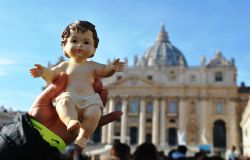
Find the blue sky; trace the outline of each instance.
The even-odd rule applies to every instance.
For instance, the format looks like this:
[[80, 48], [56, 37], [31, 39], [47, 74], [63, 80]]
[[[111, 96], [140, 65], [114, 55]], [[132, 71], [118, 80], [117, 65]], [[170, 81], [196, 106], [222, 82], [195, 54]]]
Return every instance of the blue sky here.
[[41, 91], [44, 81], [41, 79], [35, 79], [30, 76], [29, 70], [36, 62], [45, 65], [50, 61], [55, 64], [58, 57], [63, 55], [60, 43], [60, 36], [63, 29], [70, 23], [76, 20], [87, 20], [95, 24], [100, 39], [100, 43], [95, 56], [94, 60], [105, 64], [108, 58], [112, 59], [118, 57], [122, 59], [126, 57], [131, 61], [136, 53], [140, 58], [146, 49], [152, 46], [160, 29], [161, 23], [164, 23], [172, 44], [182, 51], [186, 58], [189, 66], [194, 66], [199, 65], [201, 56], [205, 56], [209, 60], [213, 58], [215, 51], [220, 50], [226, 59], [230, 59], [234, 57], [238, 71], [237, 81], [239, 85], [242, 80], [248, 85], [250, 85], [250, 73], [248, 72], [250, 60], [250, 21], [249, 21], [250, 9], [249, 11], [250, 1], [218, 0], [201, 1], [197, 0], [182, 1], [178, 0], [98, 0], [80, 0], [70, 1], [62, 0], [54, 1], [48, 0], [38, 1], [24, 0], [20, 1], [8, 0], [9, 1], [0, 0], [0, 89], [0, 104], [17, 110], [27, 111], [36, 97]]

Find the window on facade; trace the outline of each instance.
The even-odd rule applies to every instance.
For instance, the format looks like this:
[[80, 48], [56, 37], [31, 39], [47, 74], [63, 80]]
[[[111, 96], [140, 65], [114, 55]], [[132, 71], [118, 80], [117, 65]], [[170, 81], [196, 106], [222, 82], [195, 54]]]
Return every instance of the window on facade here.
[[129, 112], [132, 113], [138, 113], [139, 109], [139, 100], [132, 100], [131, 102], [130, 100], [129, 107]]
[[121, 111], [122, 109], [122, 102], [120, 101], [116, 101], [115, 104], [115, 110], [117, 111]]
[[176, 80], [177, 76], [176, 78], [176, 73], [174, 71], [170, 71], [168, 75], [169, 76], [169, 80], [172, 81]]
[[120, 132], [115, 132], [115, 136], [120, 136]]
[[166, 131], [168, 132], [167, 136], [168, 134], [168, 144], [171, 146], [175, 146], [177, 143], [177, 129], [175, 128], [170, 128]]
[[174, 101], [170, 101], [168, 107], [168, 113], [177, 113], [177, 102], [175, 99]]
[[146, 121], [147, 122], [152, 122], [152, 119], [151, 118], [147, 118]]
[[146, 107], [146, 112], [148, 113], [152, 113], [153, 111], [153, 106], [152, 102], [147, 102]]
[[191, 75], [190, 78], [190, 82], [195, 82], [196, 80], [196, 76], [195, 75]]
[[216, 114], [223, 114], [224, 112], [224, 106], [223, 102], [217, 102], [216, 105]]
[[117, 80], [123, 79], [122, 78], [122, 76], [117, 76]]
[[216, 72], [215, 75], [215, 81], [218, 82], [222, 82], [223, 81], [223, 77], [222, 72]]
[[171, 119], [170, 118], [169, 123], [175, 123], [177, 121], [175, 119]]
[[148, 75], [147, 78], [149, 80], [153, 80], [153, 79], [152, 75]]

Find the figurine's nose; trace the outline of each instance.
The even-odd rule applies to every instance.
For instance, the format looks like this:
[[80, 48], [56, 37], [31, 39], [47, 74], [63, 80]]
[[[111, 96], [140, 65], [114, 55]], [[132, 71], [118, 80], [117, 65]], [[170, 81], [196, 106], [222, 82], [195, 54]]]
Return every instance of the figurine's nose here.
[[82, 43], [78, 43], [78, 47], [82, 47], [84, 45]]

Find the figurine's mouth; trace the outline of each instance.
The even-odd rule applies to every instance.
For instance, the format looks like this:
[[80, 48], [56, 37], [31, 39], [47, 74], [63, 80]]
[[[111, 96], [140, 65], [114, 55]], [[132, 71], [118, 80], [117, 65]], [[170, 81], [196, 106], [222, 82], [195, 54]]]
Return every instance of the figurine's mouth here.
[[84, 51], [81, 49], [76, 49], [76, 53], [79, 54], [80, 54]]

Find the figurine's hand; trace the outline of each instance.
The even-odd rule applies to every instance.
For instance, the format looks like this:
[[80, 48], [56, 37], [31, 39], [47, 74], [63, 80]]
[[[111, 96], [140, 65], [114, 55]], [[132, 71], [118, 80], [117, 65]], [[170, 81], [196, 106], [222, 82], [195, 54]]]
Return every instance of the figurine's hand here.
[[125, 62], [120, 62], [119, 59], [117, 59], [112, 63], [114, 66], [114, 70], [118, 72], [122, 72], [123, 71], [125, 66]]
[[[55, 109], [52, 104], [52, 100], [60, 94], [64, 89], [66, 85], [67, 81], [67, 76], [65, 73], [61, 73], [58, 78], [57, 78], [37, 97], [28, 113], [31, 116], [44, 125], [63, 139], [67, 144], [71, 143], [75, 140], [76, 136], [68, 133], [66, 127], [59, 118], [59, 117]], [[101, 117], [100, 121], [98, 126], [102, 126], [107, 124], [119, 118], [122, 114], [122, 112], [116, 111], [113, 112], [108, 114]], [[100, 95], [102, 99], [104, 104], [106, 104], [107, 100], [107, 91], [104, 89], [102, 89], [102, 84], [99, 79], [95, 79], [94, 87]]]
[[41, 66], [43, 65], [35, 64], [35, 67], [31, 69], [30, 70], [31, 75], [35, 78], [40, 77], [41, 77], [44, 72], [45, 67]]

